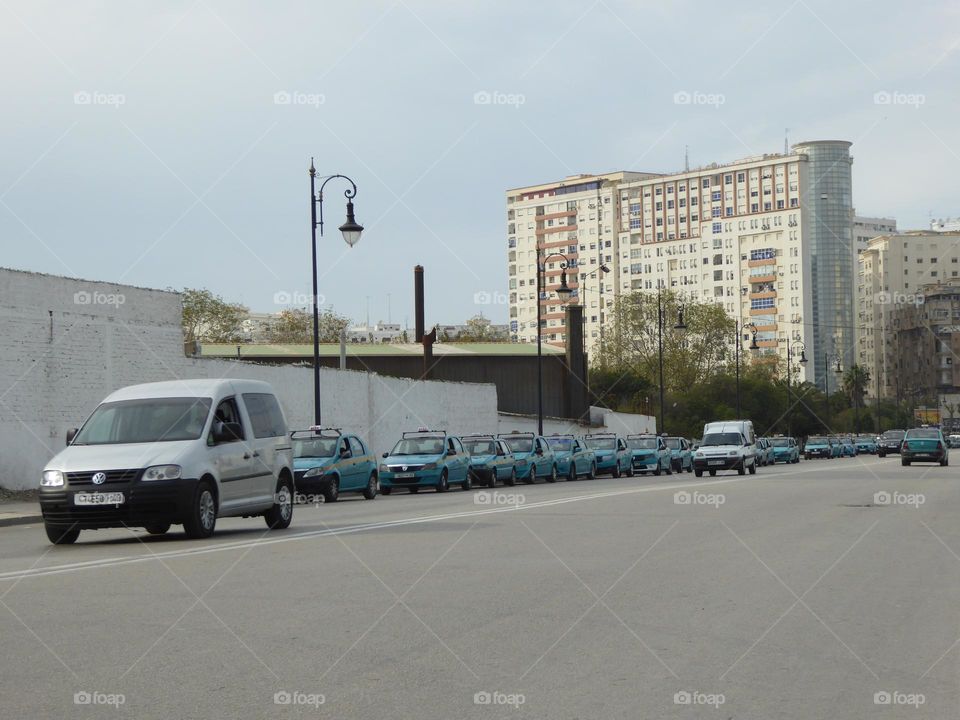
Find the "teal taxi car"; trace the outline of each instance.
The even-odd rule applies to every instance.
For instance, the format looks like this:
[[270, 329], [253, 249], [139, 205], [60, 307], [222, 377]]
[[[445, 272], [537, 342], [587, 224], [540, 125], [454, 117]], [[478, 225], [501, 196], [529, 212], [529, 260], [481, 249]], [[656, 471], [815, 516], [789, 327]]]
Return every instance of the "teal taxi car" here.
[[858, 453], [857, 447], [853, 438], [849, 436], [843, 436], [838, 439], [838, 443], [840, 448], [840, 457], [855, 457]]
[[861, 434], [856, 436], [854, 440], [856, 448], [858, 454], [877, 454], [877, 447], [876, 436], [864, 434]]
[[583, 441], [572, 435], [555, 434], [545, 438], [553, 453], [557, 466], [559, 475], [572, 481], [582, 476], [592, 480], [596, 475], [597, 470], [595, 453], [586, 447]]
[[470, 469], [473, 481], [492, 488], [500, 481], [509, 486], [515, 485], [517, 478], [514, 456], [509, 447], [501, 440], [490, 434], [472, 434], [461, 436], [461, 441], [464, 448], [471, 458]]
[[809, 460], [813, 458], [831, 458], [835, 456], [834, 446], [830, 438], [823, 436], [810, 436], [807, 440], [804, 446], [804, 459]]
[[672, 474], [672, 454], [663, 437], [649, 434], [644, 435], [629, 435], [625, 440], [630, 456], [631, 467], [634, 474], [651, 473], [658, 476], [663, 472], [667, 474]]
[[623, 439], [613, 433], [595, 433], [584, 436], [585, 445], [596, 454], [596, 465], [598, 474], [609, 473], [615, 478], [619, 478], [623, 473], [633, 476], [633, 469], [630, 459], [631, 455]]
[[935, 462], [943, 466], [949, 466], [949, 454], [948, 445], [943, 436], [940, 428], [932, 427], [922, 427], [907, 430], [901, 447], [901, 465], [908, 466], [915, 462]]
[[673, 472], [680, 473], [684, 471], [693, 473], [693, 454], [691, 446], [689, 442], [686, 438], [680, 437], [669, 436], [665, 438], [666, 447], [671, 451], [671, 468]]
[[310, 502], [312, 498], [323, 497], [325, 502], [336, 502], [342, 493], [361, 493], [365, 499], [374, 499], [379, 491], [379, 485], [376, 459], [364, 441], [355, 435], [342, 433], [340, 429], [312, 427], [309, 430], [291, 432], [294, 462], [294, 477], [297, 502]]
[[773, 463], [783, 462], [790, 464], [798, 463], [800, 459], [800, 452], [798, 444], [795, 438], [791, 437], [774, 437], [769, 440], [773, 453]]
[[390, 452], [384, 453], [379, 469], [380, 489], [382, 494], [389, 495], [394, 488], [407, 488], [412, 493], [418, 492], [420, 488], [432, 488], [439, 492], [446, 492], [452, 485], [459, 485], [465, 490], [470, 490], [472, 486], [470, 468], [471, 458], [464, 448], [460, 439], [445, 432], [421, 429], [414, 432], [404, 432], [402, 437]]
[[507, 434], [502, 434], [497, 437], [504, 441], [509, 447], [514, 456], [518, 478], [531, 485], [539, 478], [543, 478], [548, 482], [556, 482], [558, 475], [558, 468], [553, 452], [545, 438], [534, 433], [522, 432], [514, 432]]

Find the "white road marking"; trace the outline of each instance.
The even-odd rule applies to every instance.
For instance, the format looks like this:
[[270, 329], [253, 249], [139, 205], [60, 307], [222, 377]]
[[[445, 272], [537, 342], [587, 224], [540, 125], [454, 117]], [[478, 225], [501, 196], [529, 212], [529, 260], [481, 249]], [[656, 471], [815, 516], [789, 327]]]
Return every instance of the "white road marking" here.
[[[211, 546], [126, 557], [117, 557], [0, 573], [0, 582], [55, 575], [85, 570], [106, 568], [162, 560], [174, 559], [227, 551], [261, 547], [322, 537], [349, 534], [409, 525], [421, 524], [509, 512], [521, 512], [570, 503], [650, 492], [661, 492], [686, 488], [719, 485], [766, 479], [762, 474], [712, 480], [655, 485], [564, 497], [518, 505], [435, 515], [417, 516], [393, 520], [303, 532], [279, 537], [264, 537], [259, 539], [218, 544]], [[775, 477], [780, 478], [823, 471], [823, 467], [778, 473]], [[863, 468], [867, 463], [858, 464], [830, 469], [837, 471]], [[868, 465], [879, 465], [884, 463], [874, 462]]]

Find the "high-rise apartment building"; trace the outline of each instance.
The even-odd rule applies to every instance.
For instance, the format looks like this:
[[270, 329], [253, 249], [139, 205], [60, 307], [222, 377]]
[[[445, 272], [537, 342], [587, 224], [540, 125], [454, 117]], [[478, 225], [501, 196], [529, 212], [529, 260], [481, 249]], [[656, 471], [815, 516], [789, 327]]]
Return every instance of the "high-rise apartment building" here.
[[902, 398], [907, 381], [901, 356], [916, 352], [920, 345], [904, 344], [915, 342], [898, 333], [898, 324], [904, 321], [902, 310], [909, 307], [924, 307], [930, 288], [939, 283], [957, 283], [960, 279], [960, 232], [911, 231], [902, 234], [881, 236], [870, 241], [866, 250], [860, 254], [857, 285], [858, 336], [856, 361], [869, 371], [872, 379], [868, 393], [875, 397], [878, 375], [881, 397]]
[[[614, 173], [600, 176], [576, 176], [563, 181], [507, 191], [511, 323], [516, 340], [536, 340], [536, 252], [576, 251], [577, 297], [585, 308], [585, 338], [592, 349], [601, 343], [610, 308], [620, 294], [669, 288], [693, 300], [718, 303], [739, 322], [755, 324], [762, 352], [785, 356], [787, 339], [803, 342], [809, 358], [835, 350], [852, 359], [854, 343], [854, 260], [852, 234], [851, 160], [848, 141], [824, 141], [795, 144], [790, 155], [770, 154], [673, 174]], [[540, 300], [546, 321], [542, 330], [545, 342], [564, 342], [561, 304], [551, 291], [558, 287], [560, 271], [556, 258], [546, 258], [547, 291]], [[812, 362], [799, 370], [801, 378], [822, 382], [822, 363]]]

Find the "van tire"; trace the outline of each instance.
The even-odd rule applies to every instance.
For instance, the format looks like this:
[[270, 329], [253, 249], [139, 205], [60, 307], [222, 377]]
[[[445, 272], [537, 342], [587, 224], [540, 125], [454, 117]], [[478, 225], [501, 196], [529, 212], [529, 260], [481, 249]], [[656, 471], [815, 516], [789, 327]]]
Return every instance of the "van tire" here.
[[267, 527], [274, 530], [287, 528], [291, 524], [293, 512], [294, 493], [292, 483], [287, 475], [283, 474], [278, 482], [274, 500], [278, 500], [264, 515]]
[[209, 481], [204, 480], [198, 483], [192, 502], [183, 523], [184, 529], [188, 538], [195, 539], [204, 539], [212, 536], [215, 529], [217, 510], [217, 503], [213, 488]]
[[374, 500], [380, 491], [376, 474], [371, 472], [367, 485], [362, 494], [365, 499], [370, 500]]
[[591, 463], [590, 473], [586, 477], [591, 480], [596, 479], [597, 475], [597, 468], [595, 463]]
[[703, 473], [703, 470], [695, 469], [694, 472], [695, 476], [698, 477], [702, 477]]
[[745, 463], [743, 460], [737, 467], [737, 471], [738, 475], [742, 475], [741, 476], [746, 474], [746, 470]]
[[755, 475], [757, 471], [756, 460], [754, 463], [749, 466], [748, 470], [751, 475]]
[[171, 527], [171, 523], [158, 523], [145, 526], [146, 532], [151, 535], [163, 535], [167, 533]]
[[617, 458], [614, 468], [612, 472], [612, 477], [617, 479], [621, 477], [621, 471], [620, 462]]
[[66, 528], [57, 525], [45, 524], [45, 531], [50, 542], [55, 545], [63, 545], [75, 543], [78, 538], [80, 533], [80, 529], [74, 526]]
[[[470, 491], [472, 488], [472, 477], [470, 472], [468, 472], [462, 485], [462, 489], [465, 491]], [[495, 469], [493, 472], [495, 473]]]

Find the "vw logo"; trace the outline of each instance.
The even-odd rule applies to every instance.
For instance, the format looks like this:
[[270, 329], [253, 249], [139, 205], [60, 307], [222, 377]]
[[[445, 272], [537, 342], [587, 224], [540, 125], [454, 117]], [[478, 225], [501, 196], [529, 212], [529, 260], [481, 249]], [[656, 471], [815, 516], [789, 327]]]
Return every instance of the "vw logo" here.
[[103, 484], [107, 478], [105, 472], [96, 472], [92, 477], [92, 482], [98, 485]]

